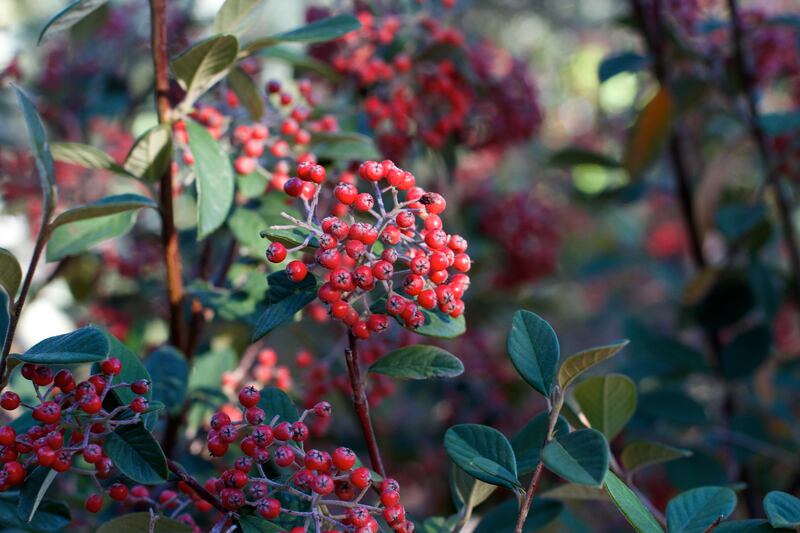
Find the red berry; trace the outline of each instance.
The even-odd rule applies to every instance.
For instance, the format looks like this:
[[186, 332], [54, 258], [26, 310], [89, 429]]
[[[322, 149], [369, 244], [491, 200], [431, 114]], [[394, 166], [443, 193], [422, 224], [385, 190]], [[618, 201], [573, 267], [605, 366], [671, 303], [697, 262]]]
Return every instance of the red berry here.
[[362, 490], [370, 485], [371, 479], [371, 474], [369, 470], [364, 467], [360, 467], [355, 470], [351, 473], [349, 478], [351, 483], [357, 488]]
[[0, 397], [0, 406], [7, 410], [15, 410], [19, 406], [21, 401], [19, 396], [15, 393], [11, 391], [4, 391]]
[[61, 407], [55, 402], [49, 401], [43, 403], [33, 411], [33, 418], [38, 421], [42, 422], [46, 424], [51, 424], [56, 422], [60, 419], [61, 413]]
[[85, 506], [86, 510], [91, 513], [95, 513], [99, 512], [102, 506], [102, 495], [98, 494], [92, 494], [86, 499]]
[[131, 385], [131, 390], [136, 394], [143, 395], [148, 393], [150, 389], [150, 384], [149, 380], [145, 379], [135, 380]]
[[15, 445], [14, 444], [16, 440], [16, 432], [13, 427], [9, 426], [2, 426], [0, 429], [0, 445], [7, 446]]
[[279, 263], [286, 259], [287, 251], [285, 247], [282, 243], [278, 242], [274, 242], [269, 245], [266, 252], [266, 256], [269, 261], [273, 263]]
[[129, 406], [132, 411], [136, 413], [144, 413], [149, 407], [149, 403], [147, 399], [140, 396], [135, 398], [130, 402]]
[[101, 362], [100, 366], [104, 374], [109, 375], [116, 375], [120, 373], [122, 365], [120, 359], [112, 357]]
[[286, 272], [288, 276], [293, 282], [298, 283], [304, 280], [308, 273], [308, 269], [306, 265], [301, 261], [294, 260], [287, 264], [286, 268]]
[[260, 515], [266, 519], [273, 519], [277, 518], [280, 514], [281, 508], [280, 503], [277, 499], [271, 498], [260, 500], [257, 504], [257, 508]]
[[115, 483], [110, 486], [109, 490], [109, 494], [112, 499], [116, 501], [122, 501], [126, 499], [128, 495], [128, 488], [124, 484], [120, 483]]
[[341, 471], [348, 471], [355, 465], [357, 457], [355, 453], [352, 449], [344, 447], [339, 447], [332, 453], [332, 461], [335, 468]]

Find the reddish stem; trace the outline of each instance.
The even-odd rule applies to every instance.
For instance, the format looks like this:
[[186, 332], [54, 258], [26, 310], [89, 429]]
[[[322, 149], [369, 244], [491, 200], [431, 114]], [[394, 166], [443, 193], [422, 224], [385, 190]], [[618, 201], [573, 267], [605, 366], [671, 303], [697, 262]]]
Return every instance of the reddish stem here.
[[[162, 226], [161, 239], [164, 250], [169, 308], [169, 321], [170, 343], [180, 349], [184, 349], [184, 331], [183, 308], [184, 290], [182, 276], [182, 268], [178, 237], [174, 222], [173, 199], [173, 182], [171, 156], [166, 166], [166, 170], [160, 180], [159, 198]], [[169, 97], [169, 63], [167, 49], [166, 0], [150, 0], [151, 14], [151, 39], [155, 84], [155, 96], [159, 123], [169, 125], [171, 121], [172, 108]]]
[[222, 513], [227, 513], [221, 502], [204, 488], [198, 481], [184, 470], [180, 465], [169, 459], [167, 459], [168, 468], [172, 472], [195, 491], [199, 497], [206, 501], [219, 511]]
[[352, 333], [348, 331], [349, 348], [345, 350], [345, 357], [350, 381], [353, 393], [352, 400], [368, 450], [372, 467], [384, 479], [386, 475], [381, 456], [380, 451], [369, 413], [369, 406], [358, 360], [357, 339]]
[[515, 533], [522, 533], [535, 493], [537, 489], [540, 478], [543, 471], [543, 463], [539, 461], [534, 472], [531, 482], [527, 491], [526, 497], [523, 505], [521, 506], [515, 529]]

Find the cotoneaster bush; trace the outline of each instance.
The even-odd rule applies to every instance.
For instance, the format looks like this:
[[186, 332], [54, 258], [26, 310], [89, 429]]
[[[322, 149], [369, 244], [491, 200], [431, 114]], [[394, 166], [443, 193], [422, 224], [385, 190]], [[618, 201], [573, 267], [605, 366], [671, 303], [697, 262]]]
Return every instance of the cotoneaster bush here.
[[[800, 528], [800, 499], [752, 480], [751, 462], [726, 444], [719, 451], [729, 472], [714, 476], [713, 435], [732, 436], [748, 408], [734, 402], [733, 389], [765, 362], [766, 320], [777, 320], [776, 344], [791, 346], [792, 303], [763, 301], [773, 276], [757, 278], [767, 210], [732, 202], [713, 222], [730, 250], [730, 262], [711, 264], [689, 205], [681, 228], [666, 217], [646, 243], [651, 257], [667, 263], [686, 249], [702, 275], [687, 292], [681, 317], [709, 353], [709, 362], [687, 343], [657, 333], [641, 320], [627, 325], [628, 340], [587, 349], [561, 361], [559, 338], [545, 319], [527, 310], [506, 314], [499, 305], [556, 271], [566, 215], [531, 189], [507, 190], [493, 183], [495, 169], [538, 131], [542, 118], [536, 86], [523, 62], [496, 44], [458, 28], [465, 7], [450, 1], [374, 6], [359, 2], [308, 8], [306, 27], [255, 37], [246, 22], [265, 6], [258, 0], [226, 0], [209, 30], [194, 28], [185, 13], [163, 0], [150, 0], [148, 36], [125, 22], [144, 7], [78, 0], [53, 17], [39, 36], [43, 42], [111, 8], [95, 37], [112, 44], [102, 63], [90, 46], [69, 57], [50, 47], [44, 73], [29, 90], [13, 86], [30, 144], [2, 153], [2, 169], [21, 180], [4, 186], [4, 196], [31, 219], [33, 258], [24, 272], [12, 253], [0, 248], [0, 409], [0, 517], [13, 530], [149, 531], [423, 532], [635, 529], [644, 532], [768, 531]], [[625, 26], [641, 33], [647, 52], [626, 52], [601, 64], [600, 79], [650, 69], [657, 88], [634, 122], [622, 158], [575, 146], [551, 155], [552, 167], [600, 166], [637, 178], [651, 168], [694, 104], [680, 75], [700, 72], [701, 81], [739, 79], [712, 101], [736, 114], [745, 101], [744, 123], [761, 151], [779, 211], [786, 210], [779, 180], [793, 176], [796, 129], [760, 120], [754, 94], [784, 83], [795, 98], [797, 57], [792, 23], [729, 3], [730, 22], [720, 25], [707, 20], [707, 3], [633, 1]], [[40, 288], [33, 277], [42, 256], [71, 280], [70, 291], [89, 295], [77, 330], [22, 348], [15, 338], [26, 304]], [[81, 113], [93, 91], [80, 74], [107, 73], [112, 94], [133, 67], [135, 49], [149, 38], [153, 86], [140, 93], [125, 85], [127, 102], [154, 96], [158, 120], [134, 139], [124, 126], [140, 103], [116, 110], [121, 123]], [[695, 458], [702, 485], [660, 484], [658, 474]], [[263, 59], [293, 64], [298, 76], [280, 80], [263, 77]], [[669, 149], [680, 191], [688, 186], [682, 143]], [[713, 427], [695, 398], [706, 394], [721, 412]], [[633, 350], [651, 354], [648, 368], [626, 365]], [[780, 447], [736, 437], [785, 461]], [[4, 80], [25, 81], [16, 60], [1, 74]], [[708, 60], [718, 54], [736, 68], [722, 73]], [[630, 374], [603, 372], [615, 355]], [[156, 346], [148, 345], [153, 322], [165, 329]], [[796, 255], [791, 229], [783, 218], [786, 248]], [[591, 513], [576, 519], [575, 502], [589, 502]], [[494, 346], [504, 336], [508, 361]], [[108, 274], [125, 289], [108, 289]], [[660, 422], [680, 426], [665, 435]], [[36, 174], [39, 188], [24, 180]]]

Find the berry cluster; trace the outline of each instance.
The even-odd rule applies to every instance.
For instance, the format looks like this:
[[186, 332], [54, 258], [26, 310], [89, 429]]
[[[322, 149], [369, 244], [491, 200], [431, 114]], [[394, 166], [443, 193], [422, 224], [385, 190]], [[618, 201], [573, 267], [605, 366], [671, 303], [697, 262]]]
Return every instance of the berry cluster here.
[[557, 230], [558, 224], [554, 222], [555, 211], [540, 199], [526, 192], [519, 192], [503, 197], [484, 196], [482, 203], [484, 204], [480, 219], [481, 230], [502, 248], [505, 257], [502, 263], [505, 267], [498, 274], [495, 281], [499, 286], [512, 287], [524, 283], [534, 281], [552, 272], [557, 264], [560, 238]]
[[[404, 507], [400, 503], [399, 484], [390, 478], [375, 482], [371, 471], [359, 464], [356, 454], [350, 448], [338, 447], [331, 453], [315, 449], [303, 450], [310, 433], [305, 420], [312, 413], [321, 418], [331, 417], [330, 403], [322, 402], [303, 412], [297, 421], [280, 420], [279, 414], [267, 422], [267, 414], [259, 407], [260, 393], [255, 387], [247, 386], [238, 393], [241, 419], [233, 419], [226, 412], [218, 412], [212, 416], [207, 442], [209, 452], [214, 456], [225, 456], [231, 445], [238, 442], [242, 455], [236, 458], [232, 468], [227, 469], [217, 478], [210, 479], [204, 484], [207, 491], [218, 496], [225, 510], [234, 512], [251, 505], [264, 519], [275, 520], [282, 516], [292, 519], [305, 521], [306, 527], [298, 526], [290, 531], [306, 531], [309, 524], [330, 526], [329, 531], [355, 531], [359, 533], [375, 533], [380, 529], [375, 515], [381, 515], [393, 530], [400, 533], [414, 531], [413, 523], [406, 519]], [[294, 497], [302, 503], [303, 510], [287, 507], [278, 499], [281, 495]], [[371, 487], [379, 493], [378, 501], [373, 504], [365, 503]], [[276, 467], [280, 473], [270, 477], [265, 470], [270, 466]]]
[[[541, 113], [534, 84], [523, 64], [486, 41], [470, 47], [461, 31], [440, 24], [438, 16], [424, 9], [418, 12], [379, 14], [377, 10], [356, 4], [354, 12], [362, 27], [336, 42], [313, 46], [311, 53], [360, 86], [364, 96], [362, 107], [384, 154], [397, 161], [402, 160], [415, 140], [420, 140], [430, 147], [441, 148], [450, 140], [472, 147], [504, 147], [530, 138], [541, 122]], [[306, 13], [309, 21], [330, 15], [325, 9], [312, 8]]]
[[[290, 196], [298, 197], [308, 184], [315, 190], [311, 203], [305, 201], [306, 217], [303, 221], [282, 213], [291, 224], [270, 229], [298, 229], [308, 234], [304, 242], [290, 250], [277, 240], [270, 244], [265, 255], [273, 263], [282, 263], [290, 253], [304, 250], [315, 238], [319, 245], [312, 265], [294, 259], [286, 267], [287, 276], [295, 282], [303, 282], [310, 268], [319, 267], [325, 270], [325, 282], [318, 290], [318, 298], [329, 305], [331, 315], [348, 325], [355, 336], [364, 339], [387, 328], [390, 314], [407, 327], [417, 328], [426, 322], [423, 310], [437, 310], [452, 317], [459, 317], [464, 311], [462, 296], [469, 286], [470, 257], [466, 254], [467, 242], [462, 236], [445, 233], [440, 215], [445, 210], [446, 201], [440, 194], [426, 191], [416, 185], [415, 177], [388, 160], [382, 162], [368, 161], [360, 165], [357, 174], [373, 192], [363, 191], [357, 187], [355, 175], [347, 172], [334, 187], [333, 192], [336, 202], [332, 208], [334, 215], [323, 218], [317, 225], [317, 209], [326, 174], [324, 166], [302, 161], [298, 166], [298, 176], [287, 180], [283, 190]], [[382, 288], [386, 301], [383, 307], [387, 314], [375, 311], [370, 298], [375, 288]], [[395, 280], [402, 282], [402, 291], [396, 290]], [[386, 198], [391, 198], [392, 206], [388, 207]]]
[[[100, 371], [78, 383], [69, 370], [63, 369], [54, 373], [50, 367], [30, 364], [23, 364], [20, 375], [32, 382], [38, 401], [38, 405], [30, 405], [22, 401], [17, 393], [6, 390], [0, 397], [0, 406], [9, 411], [22, 407], [30, 410], [33, 420], [37, 422], [24, 432], [17, 432], [11, 424], [0, 427], [0, 460], [4, 465], [0, 475], [0, 492], [20, 484], [24, 479], [28, 468], [36, 465], [62, 472], [73, 469], [73, 461], [78, 454], [95, 469], [88, 474], [97, 479], [104, 479], [110, 476], [113, 467], [111, 459], [104, 454], [103, 446], [106, 436], [121, 426], [140, 423], [141, 415], [150, 409], [146, 396], [151, 386], [145, 378], [129, 383], [114, 383], [114, 379], [122, 370], [120, 359], [110, 358], [99, 364]], [[104, 404], [108, 394], [121, 389], [128, 389], [134, 396], [130, 403], [118, 405], [109, 411]], [[96, 513], [102, 503], [101, 495], [93, 495], [87, 502], [87, 509]]]

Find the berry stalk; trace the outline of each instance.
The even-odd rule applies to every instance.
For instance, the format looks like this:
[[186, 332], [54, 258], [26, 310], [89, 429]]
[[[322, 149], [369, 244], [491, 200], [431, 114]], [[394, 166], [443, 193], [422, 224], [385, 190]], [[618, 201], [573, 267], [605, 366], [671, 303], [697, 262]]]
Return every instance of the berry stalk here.
[[352, 397], [353, 405], [356, 412], [367, 447], [373, 469], [385, 479], [386, 473], [383, 464], [379, 447], [369, 413], [369, 406], [359, 365], [358, 356], [357, 340], [352, 332], [348, 331], [349, 348], [344, 351], [348, 370], [348, 374], [353, 392]]

